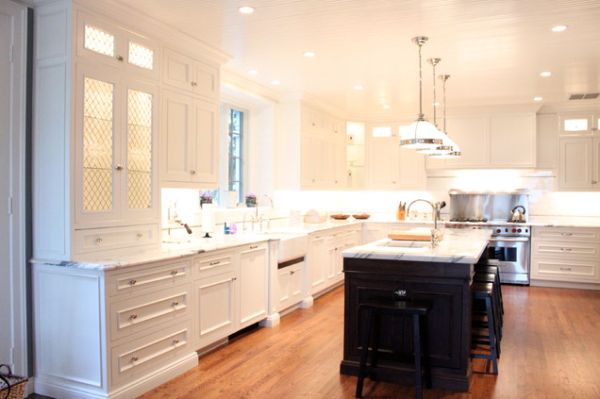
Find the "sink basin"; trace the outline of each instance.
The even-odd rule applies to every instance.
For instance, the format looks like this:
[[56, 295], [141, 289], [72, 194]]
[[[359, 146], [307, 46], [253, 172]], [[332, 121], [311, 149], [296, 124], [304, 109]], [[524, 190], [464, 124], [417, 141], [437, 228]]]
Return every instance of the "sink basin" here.
[[290, 260], [306, 256], [307, 251], [308, 247], [308, 235], [305, 234], [301, 235], [297, 233], [293, 234], [280, 234], [278, 244], [278, 263], [284, 262]]

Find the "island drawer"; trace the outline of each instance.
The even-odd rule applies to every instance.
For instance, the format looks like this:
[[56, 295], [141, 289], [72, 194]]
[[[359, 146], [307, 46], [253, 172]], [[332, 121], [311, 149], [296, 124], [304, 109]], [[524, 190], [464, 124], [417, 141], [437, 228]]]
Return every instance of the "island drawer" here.
[[600, 243], [600, 229], [586, 228], [555, 227], [554, 227], [534, 227], [533, 232], [533, 240], [561, 242], [561, 243], [572, 242], [595, 242]]
[[150, 267], [148, 265], [144, 266], [135, 267], [135, 270], [111, 273], [109, 276], [109, 291], [111, 296], [122, 295], [135, 295], [140, 294], [154, 290], [158, 290], [175, 286], [190, 281], [191, 265], [191, 261], [188, 259], [167, 262]]
[[111, 340], [114, 341], [129, 335], [139, 332], [147, 331], [158, 325], [167, 322], [173, 322], [190, 316], [190, 305], [192, 301], [190, 297], [191, 291], [191, 284], [186, 284], [152, 293], [138, 296], [132, 298], [119, 301], [114, 301], [110, 304], [111, 332]]

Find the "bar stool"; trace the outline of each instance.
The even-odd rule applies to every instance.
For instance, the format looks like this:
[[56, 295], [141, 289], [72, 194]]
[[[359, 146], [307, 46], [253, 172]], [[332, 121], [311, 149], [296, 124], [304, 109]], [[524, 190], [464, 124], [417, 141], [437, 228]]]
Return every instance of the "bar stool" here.
[[[494, 285], [493, 296], [493, 307], [495, 312], [494, 316], [496, 331], [499, 340], [502, 340], [503, 318], [500, 302], [499, 285], [494, 274], [488, 273], [475, 273], [473, 280], [480, 283], [491, 283]], [[476, 310], [473, 314], [477, 314]], [[485, 311], [481, 313], [485, 315]]]
[[[490, 360], [493, 366], [493, 374], [498, 374], [498, 369], [497, 360], [499, 356], [499, 341], [497, 336], [495, 323], [494, 294], [494, 283], [485, 283], [473, 282], [472, 287], [473, 305], [475, 306], [480, 303], [485, 306], [486, 325], [486, 329], [473, 329], [472, 334], [472, 349], [471, 358], [477, 358], [486, 359], [486, 371], [489, 369]], [[477, 346], [482, 346], [487, 346], [488, 353], [476, 353], [472, 351]]]
[[[384, 300], [372, 299], [359, 304], [359, 320], [363, 320], [362, 315], [366, 311], [366, 317], [367, 325], [360, 326], [360, 343], [362, 348], [356, 390], [356, 398], [362, 397], [362, 392], [364, 379], [377, 364], [379, 337], [379, 326], [382, 315], [389, 315], [402, 318], [410, 318], [412, 321], [413, 339], [413, 349], [415, 373], [415, 395], [417, 399], [422, 398], [422, 386], [423, 376], [428, 374], [428, 367], [424, 364], [425, 356], [424, 345], [427, 339], [423, 327], [423, 321], [427, 316], [430, 307], [426, 304], [418, 302]], [[372, 339], [371, 349], [372, 357], [370, 366], [367, 365], [369, 350], [369, 344]]]
[[504, 311], [503, 301], [500, 278], [499, 267], [497, 266], [481, 264], [475, 264], [475, 273], [488, 273], [496, 275], [496, 287], [497, 287], [500, 300], [500, 308], [503, 315]]

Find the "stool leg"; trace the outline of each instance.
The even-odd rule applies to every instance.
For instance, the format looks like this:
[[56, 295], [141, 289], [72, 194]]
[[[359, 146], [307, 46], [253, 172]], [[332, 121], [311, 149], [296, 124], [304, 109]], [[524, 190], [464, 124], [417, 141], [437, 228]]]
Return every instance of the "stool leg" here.
[[415, 361], [415, 397], [418, 399], [422, 399], [422, 377], [421, 354], [421, 343], [420, 320], [420, 315], [413, 315], [413, 345]]
[[488, 331], [490, 339], [490, 354], [491, 360], [493, 367], [493, 374], [498, 374], [497, 357], [498, 359], [497, 348], [497, 339], [495, 330], [494, 311], [492, 307], [492, 300], [491, 296], [487, 296], [485, 300], [488, 322]]
[[371, 330], [371, 367], [376, 367], [378, 363], [379, 351], [378, 352], [379, 347], [380, 329], [381, 319], [380, 321], [381, 315], [376, 312], [372, 315], [373, 320]]
[[[366, 374], [368, 354], [369, 348], [369, 337], [370, 339], [373, 318], [373, 314], [372, 310], [368, 309], [366, 313], [367, 313], [367, 324], [366, 328], [361, 331], [360, 341], [362, 348], [359, 367], [357, 383], [355, 395], [357, 398], [361, 398], [362, 394], [364, 379]], [[359, 324], [361, 321], [362, 312], [359, 312]]]

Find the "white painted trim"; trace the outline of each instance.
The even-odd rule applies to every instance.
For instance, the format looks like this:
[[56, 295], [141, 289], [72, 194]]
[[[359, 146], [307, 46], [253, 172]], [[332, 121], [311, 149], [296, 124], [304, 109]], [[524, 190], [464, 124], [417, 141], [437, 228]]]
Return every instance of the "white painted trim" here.
[[600, 284], [588, 283], [578, 283], [558, 281], [540, 280], [532, 279], [530, 282], [530, 286], [535, 287], [549, 287], [554, 288], [577, 289], [596, 290], [600, 290]]

